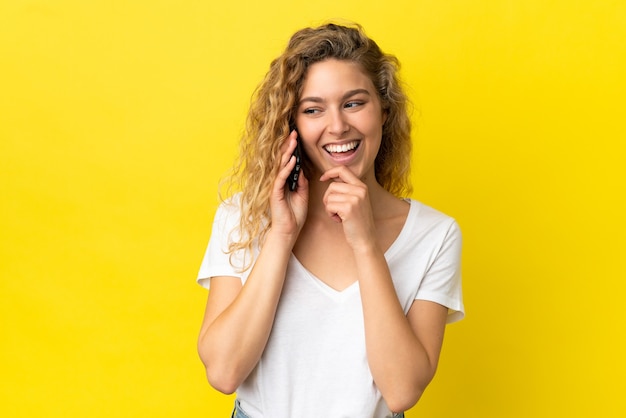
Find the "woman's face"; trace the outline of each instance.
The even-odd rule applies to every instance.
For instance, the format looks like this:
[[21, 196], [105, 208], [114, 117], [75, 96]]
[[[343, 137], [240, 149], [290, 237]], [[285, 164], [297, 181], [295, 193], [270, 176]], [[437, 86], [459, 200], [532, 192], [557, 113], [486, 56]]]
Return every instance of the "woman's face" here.
[[296, 116], [296, 123], [304, 150], [314, 170], [320, 175], [327, 170], [338, 165], [345, 165], [358, 177], [367, 184], [376, 181], [374, 163], [380, 147], [382, 135], [382, 128], [386, 117], [383, 113], [378, 95], [371, 79], [363, 72], [358, 64], [352, 62], [330, 59], [310, 65], [305, 78]]

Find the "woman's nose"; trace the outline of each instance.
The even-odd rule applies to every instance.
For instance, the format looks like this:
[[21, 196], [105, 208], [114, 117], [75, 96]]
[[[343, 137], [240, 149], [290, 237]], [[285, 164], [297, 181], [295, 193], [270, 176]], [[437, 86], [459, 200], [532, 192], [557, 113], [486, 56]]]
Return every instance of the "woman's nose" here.
[[344, 114], [339, 110], [330, 112], [329, 119], [329, 125], [328, 127], [329, 133], [339, 136], [345, 134], [349, 129], [349, 125], [346, 119]]

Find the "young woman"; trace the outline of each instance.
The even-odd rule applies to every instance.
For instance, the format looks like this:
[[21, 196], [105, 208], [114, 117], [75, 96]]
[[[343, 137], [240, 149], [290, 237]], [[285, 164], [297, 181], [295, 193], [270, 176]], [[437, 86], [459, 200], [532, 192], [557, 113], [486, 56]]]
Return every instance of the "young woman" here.
[[[231, 180], [239, 192], [231, 194], [216, 212], [212, 235], [197, 280], [210, 290], [198, 347], [210, 384], [222, 393], [238, 392], [234, 415], [248, 418], [327, 417], [377, 418], [399, 416], [416, 403], [435, 374], [443, 339], [445, 324], [463, 317], [460, 271], [461, 234], [455, 220], [416, 201], [402, 197], [410, 193], [409, 174], [411, 139], [405, 96], [397, 80], [398, 60], [384, 52], [358, 28], [330, 24], [295, 32], [283, 54], [273, 61], [251, 104], [239, 159]], [[295, 151], [299, 140], [304, 164], [294, 191], [285, 185], [296, 164]]]

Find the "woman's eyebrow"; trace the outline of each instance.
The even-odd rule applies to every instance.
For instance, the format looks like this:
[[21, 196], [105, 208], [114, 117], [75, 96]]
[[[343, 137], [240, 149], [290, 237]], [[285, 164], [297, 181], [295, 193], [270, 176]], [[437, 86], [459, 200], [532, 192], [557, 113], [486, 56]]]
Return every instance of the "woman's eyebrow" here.
[[[360, 94], [365, 94], [369, 96], [370, 92], [366, 89], [360, 88], [348, 91], [343, 95], [341, 99], [345, 100], [355, 95]], [[323, 103], [325, 100], [320, 97], [314, 96], [308, 96], [310, 97], [305, 97], [300, 100], [300, 103], [307, 102], [319, 103]]]
[[369, 96], [370, 94], [370, 92], [366, 89], [361, 88], [357, 89], [351, 90], [345, 93], [342, 98], [344, 100], [349, 98], [355, 95], [360, 94], [365, 94]]

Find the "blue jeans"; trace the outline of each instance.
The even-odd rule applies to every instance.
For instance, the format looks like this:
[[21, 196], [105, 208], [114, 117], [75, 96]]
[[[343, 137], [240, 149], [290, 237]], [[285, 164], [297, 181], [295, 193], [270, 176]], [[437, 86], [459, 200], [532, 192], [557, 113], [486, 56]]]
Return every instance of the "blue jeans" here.
[[231, 416], [231, 418], [249, 418], [243, 411], [241, 408], [239, 400], [236, 400], [235, 402], [235, 406]]
[[[231, 418], [249, 418], [241, 408], [239, 400], [235, 400], [235, 405]], [[396, 413], [391, 416], [394, 418], [404, 418], [404, 413], [402, 412], [400, 413]]]

